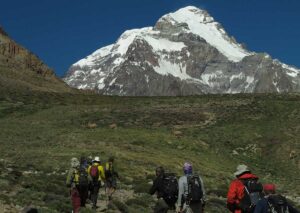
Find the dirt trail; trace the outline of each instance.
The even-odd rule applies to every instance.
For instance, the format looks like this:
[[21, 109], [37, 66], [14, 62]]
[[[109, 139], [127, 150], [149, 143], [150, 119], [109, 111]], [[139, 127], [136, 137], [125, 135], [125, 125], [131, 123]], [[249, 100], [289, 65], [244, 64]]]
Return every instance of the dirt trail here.
[[0, 212], [3, 213], [19, 213], [20, 211], [21, 210], [16, 208], [12, 205], [3, 204], [0, 200]]
[[[95, 212], [97, 213], [106, 212], [109, 210], [110, 213], [122, 213], [118, 210], [112, 210], [109, 203], [108, 198], [105, 194], [103, 187], [102, 189], [100, 189], [97, 205], [98, 207]], [[113, 200], [117, 200], [123, 202], [134, 197], [135, 196], [133, 190], [129, 190], [119, 189], [113, 194]], [[90, 209], [92, 208], [92, 205], [90, 203], [85, 206]]]

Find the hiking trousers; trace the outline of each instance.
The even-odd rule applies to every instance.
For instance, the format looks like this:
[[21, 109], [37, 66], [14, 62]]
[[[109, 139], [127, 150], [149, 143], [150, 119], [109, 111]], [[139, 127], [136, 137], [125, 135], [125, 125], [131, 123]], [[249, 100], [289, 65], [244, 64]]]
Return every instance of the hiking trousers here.
[[78, 188], [73, 188], [72, 190], [71, 188], [70, 195], [71, 193], [71, 197], [73, 212], [75, 213], [79, 213], [81, 202], [79, 193], [77, 189]]
[[171, 207], [161, 198], [156, 202], [156, 204], [154, 208], [154, 213], [173, 213], [173, 212], [175, 213], [175, 205]]
[[184, 213], [203, 213], [203, 211], [202, 202], [199, 202], [195, 203], [190, 203], [189, 206], [186, 206], [186, 210], [185, 208]]
[[97, 205], [98, 195], [101, 184], [99, 181], [95, 181], [97, 182], [92, 182], [91, 194], [91, 200], [94, 208], [98, 206]]
[[81, 207], [85, 207], [86, 201], [88, 197], [88, 185], [78, 185], [77, 187], [79, 194], [81, 202], [81, 206], [80, 204]]
[[111, 189], [109, 188], [113, 188], [116, 189], [117, 187], [117, 183], [116, 178], [112, 177], [110, 177], [106, 179], [105, 183], [105, 187]]

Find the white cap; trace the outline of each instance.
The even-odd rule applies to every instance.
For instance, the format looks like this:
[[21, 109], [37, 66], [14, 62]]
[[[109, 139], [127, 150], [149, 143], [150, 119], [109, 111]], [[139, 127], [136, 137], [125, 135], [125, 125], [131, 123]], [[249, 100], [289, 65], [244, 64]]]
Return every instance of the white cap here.
[[94, 162], [100, 162], [100, 157], [98, 156], [96, 156], [93, 161]]

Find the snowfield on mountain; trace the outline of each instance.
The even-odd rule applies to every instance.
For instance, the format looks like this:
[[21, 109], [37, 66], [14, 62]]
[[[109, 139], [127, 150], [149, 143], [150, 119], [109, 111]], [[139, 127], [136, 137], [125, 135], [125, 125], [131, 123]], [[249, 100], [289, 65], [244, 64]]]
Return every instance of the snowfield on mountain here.
[[105, 95], [148, 96], [171, 96], [205, 94], [242, 93], [273, 93], [300, 92], [300, 80], [299, 69], [290, 66], [273, 59], [266, 53], [257, 53], [249, 51], [227, 34], [224, 28], [209, 15], [207, 11], [192, 6], [188, 6], [177, 11], [163, 16], [158, 20], [155, 26], [125, 31], [115, 43], [97, 50], [90, 55], [73, 64], [69, 69], [64, 80], [69, 85], [75, 88], [87, 90], [93, 90]]

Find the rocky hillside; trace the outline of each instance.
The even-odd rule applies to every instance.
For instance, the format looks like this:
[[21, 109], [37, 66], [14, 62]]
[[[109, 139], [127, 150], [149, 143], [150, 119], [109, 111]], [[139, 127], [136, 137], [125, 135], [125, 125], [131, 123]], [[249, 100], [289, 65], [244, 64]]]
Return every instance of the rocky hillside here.
[[154, 27], [130, 30], [124, 32], [114, 44], [101, 48], [85, 58], [77, 62], [71, 66], [64, 79], [66, 83], [75, 88], [87, 90], [96, 90], [99, 94], [114, 95], [144, 96], [177, 95], [188, 95], [208, 93], [265, 93], [274, 92], [279, 93], [300, 91], [300, 79], [299, 70], [273, 59], [266, 53], [255, 53], [247, 50], [226, 33], [222, 26], [217, 22], [205, 11], [195, 7], [189, 6], [161, 17]]
[[[113, 198], [113, 204], [106, 213], [152, 213], [155, 199], [147, 194], [157, 166], [161, 165], [178, 176], [182, 175], [182, 166], [185, 161], [192, 162], [195, 171], [203, 177], [208, 197], [206, 213], [226, 213], [226, 194], [236, 166], [241, 163], [247, 164], [263, 183], [275, 183], [279, 192], [288, 197], [296, 205], [300, 206], [300, 145], [300, 98], [299, 94], [279, 95], [209, 95], [186, 97], [114, 97], [93, 95], [45, 93], [30, 92], [26, 98], [16, 95], [5, 99], [0, 95], [0, 212], [14, 213], [28, 206], [36, 207], [40, 212], [53, 213], [69, 213], [71, 208], [69, 190], [65, 185], [66, 174], [71, 157], [90, 156], [100, 156], [103, 162], [111, 155], [115, 156], [117, 170], [122, 178], [118, 183], [118, 191]], [[107, 196], [100, 196], [98, 213], [105, 208]], [[89, 204], [85, 212], [93, 212]], [[100, 191], [103, 195], [104, 188]]]
[[72, 91], [63, 81], [56, 77], [53, 71], [46, 65], [35, 55], [29, 51], [12, 40], [4, 30], [0, 27], [0, 80], [1, 90], [29, 90], [49, 91], [58, 92], [65, 92]]

